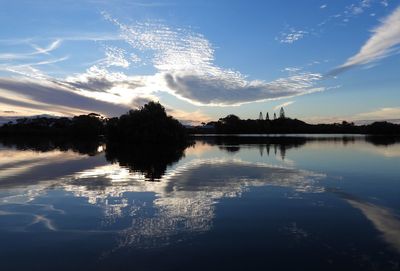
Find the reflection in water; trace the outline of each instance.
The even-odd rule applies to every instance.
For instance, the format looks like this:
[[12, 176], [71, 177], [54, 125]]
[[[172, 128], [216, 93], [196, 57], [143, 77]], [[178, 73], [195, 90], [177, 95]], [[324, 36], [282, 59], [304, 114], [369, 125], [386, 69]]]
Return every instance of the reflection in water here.
[[[86, 197], [89, 203], [95, 204], [104, 208], [106, 220], [110, 222], [122, 217], [124, 213], [123, 209], [129, 206], [131, 210], [127, 213], [141, 213], [141, 209], [145, 208], [141, 202], [128, 204], [128, 198], [125, 192], [151, 192], [155, 194], [155, 200], [153, 201], [154, 213], [151, 217], [135, 217], [130, 227], [122, 231], [122, 239], [120, 246], [136, 245], [147, 246], [168, 244], [171, 236], [187, 232], [191, 233], [208, 231], [211, 227], [216, 203], [223, 198], [240, 197], [242, 193], [250, 187], [270, 185], [292, 188], [299, 192], [319, 193], [323, 191], [322, 187], [318, 185], [318, 180], [322, 179], [325, 175], [292, 168], [273, 166], [267, 164], [246, 162], [239, 159], [196, 159], [189, 162], [180, 164], [176, 169], [167, 170], [161, 182], [146, 182], [145, 176], [130, 173], [128, 169], [112, 165], [91, 169], [77, 174], [67, 183], [62, 186], [67, 191], [73, 192], [77, 197]], [[119, 199], [110, 203], [108, 198]]]
[[265, 152], [269, 157], [271, 150], [275, 156], [278, 154], [278, 149], [281, 159], [283, 160], [285, 159], [286, 151], [293, 148], [298, 148], [304, 145], [308, 141], [314, 139], [303, 137], [256, 137], [248, 136], [250, 137], [243, 136], [239, 137], [235, 136], [213, 137], [208, 137], [200, 136], [198, 139], [205, 143], [218, 146], [219, 149], [224, 150], [228, 152], [234, 153], [239, 152], [241, 147], [251, 146], [259, 149], [260, 156], [264, 155]]
[[101, 141], [97, 140], [72, 140], [68, 138], [58, 137], [53, 137], [49, 138], [43, 137], [37, 137], [34, 136], [30, 137], [0, 137], [0, 144], [8, 148], [24, 151], [29, 150], [37, 152], [46, 152], [53, 151], [57, 150], [63, 152], [72, 151], [81, 154], [85, 154], [90, 156], [97, 155], [99, 151], [103, 151], [102, 150], [103, 145]]
[[[365, 150], [386, 157], [388, 147], [379, 140], [379, 145], [374, 141], [354, 138], [338, 140], [296, 138], [292, 140], [275, 138], [263, 139], [246, 139], [242, 142], [237, 138], [202, 138], [193, 146], [185, 147], [123, 146], [92, 143], [87, 147], [69, 142], [19, 141], [13, 142], [9, 139], [0, 146], [0, 219], [9, 223], [0, 224], [0, 231], [28, 232], [36, 231], [86, 234], [90, 232], [114, 234], [117, 240], [112, 247], [106, 247], [103, 257], [127, 248], [159, 248], [211, 232], [218, 217], [217, 207], [227, 199], [240, 198], [245, 202], [244, 194], [260, 187], [272, 186], [285, 191], [284, 196], [278, 200], [284, 202], [293, 199], [303, 208], [302, 197], [292, 198], [290, 193], [318, 198], [319, 203], [333, 190], [327, 189], [330, 175], [314, 168], [300, 166], [302, 161], [290, 155], [304, 148], [308, 151], [334, 149], [340, 146], [359, 151], [364, 155]], [[338, 195], [363, 213], [383, 235], [384, 239], [400, 252], [399, 218], [387, 208], [372, 204], [336, 191], [333, 195]], [[306, 242], [313, 233], [311, 229], [293, 219], [287, 228], [301, 242]], [[83, 225], [82, 216], [74, 217], [74, 208], [81, 208], [86, 210], [88, 223]], [[294, 213], [284, 209], [276, 212], [283, 216]], [[390, 152], [392, 159], [399, 144], [395, 144]], [[102, 211], [99, 219], [92, 218], [97, 211]], [[264, 195], [261, 199], [268, 203]]]
[[[39, 184], [18, 189], [18, 195], [14, 194], [2, 198], [3, 204], [12, 202], [22, 204], [27, 204], [33, 201], [51, 188], [61, 188], [79, 198], [86, 198], [88, 203], [102, 208], [104, 213], [104, 225], [111, 225], [128, 216], [132, 218], [131, 225], [120, 230], [121, 234], [119, 247], [128, 246], [158, 246], [168, 244], [171, 236], [186, 233], [204, 232], [210, 229], [215, 213], [215, 204], [222, 198], [240, 197], [244, 191], [251, 187], [270, 185], [291, 188], [298, 192], [318, 193], [325, 190], [317, 182], [326, 175], [284, 166], [271, 165], [264, 162], [251, 162], [236, 158], [223, 157], [219, 158], [198, 158], [182, 161], [175, 167], [170, 167], [183, 157], [185, 148], [160, 148], [137, 146], [113, 146], [107, 145], [105, 158], [115, 164], [107, 164], [102, 161], [96, 164], [97, 156], [81, 156], [69, 151], [63, 152], [56, 150], [38, 154], [46, 157], [40, 157], [41, 166], [51, 165], [54, 169], [58, 157], [66, 166], [70, 160], [89, 165], [88, 169], [68, 167], [72, 171], [68, 174], [52, 175], [51, 180], [37, 176], [37, 182], [42, 180]], [[50, 220], [43, 214], [37, 213], [30, 225], [41, 223], [47, 228], [53, 230], [67, 231], [71, 229], [56, 227], [57, 223]], [[37, 157], [38, 153], [24, 150], [23, 158], [2, 166], [16, 169], [23, 160], [25, 166]], [[149, 192], [154, 194], [154, 200], [130, 202], [128, 193]], [[142, 215], [151, 205], [151, 215]], [[14, 174], [10, 180], [15, 181], [18, 174]], [[286, 144], [278, 147], [281, 150], [286, 148]], [[35, 163], [27, 172], [34, 170]], [[18, 180], [19, 187], [22, 180]]]
[[374, 227], [383, 234], [383, 237], [386, 242], [391, 245], [400, 253], [400, 217], [393, 213], [393, 211], [387, 208], [374, 204], [368, 202], [357, 198], [353, 196], [343, 193], [337, 193], [342, 197], [353, 207], [360, 210], [365, 216], [369, 220], [373, 223]]
[[146, 179], [151, 181], [160, 180], [168, 167], [182, 158], [187, 145], [177, 146], [169, 146], [161, 145], [163, 146], [151, 145], [128, 145], [108, 144], [106, 151], [106, 159], [113, 163], [118, 162], [120, 166], [129, 168], [133, 172], [139, 172], [143, 173]]

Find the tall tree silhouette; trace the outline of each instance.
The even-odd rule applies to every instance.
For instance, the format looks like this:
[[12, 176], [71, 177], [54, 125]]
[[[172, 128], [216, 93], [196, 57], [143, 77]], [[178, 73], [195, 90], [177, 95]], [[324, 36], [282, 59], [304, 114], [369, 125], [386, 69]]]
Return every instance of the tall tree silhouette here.
[[285, 113], [283, 108], [282, 106], [280, 110], [280, 114], [279, 118], [281, 119], [285, 119]]

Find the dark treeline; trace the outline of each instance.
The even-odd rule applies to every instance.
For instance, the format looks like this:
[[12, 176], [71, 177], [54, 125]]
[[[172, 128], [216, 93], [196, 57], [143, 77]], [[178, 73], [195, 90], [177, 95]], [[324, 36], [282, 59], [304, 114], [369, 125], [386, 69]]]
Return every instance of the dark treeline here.
[[59, 118], [46, 117], [24, 118], [17, 119], [14, 123], [10, 122], [0, 127], [0, 135], [28, 135], [32, 136], [41, 135], [62, 136], [83, 137], [95, 137], [105, 133], [107, 120], [103, 117], [94, 113], [90, 113], [92, 114], [76, 116], [72, 118], [63, 117]]
[[27, 118], [18, 119], [14, 122], [7, 123], [0, 127], [0, 135], [5, 136], [60, 136], [74, 138], [95, 138], [104, 137], [109, 141], [137, 143], [155, 143], [166, 142], [181, 143], [186, 141], [187, 135], [185, 127], [177, 120], [172, 117], [167, 115], [164, 107], [158, 103], [150, 102], [138, 109], [132, 110], [117, 118], [105, 118], [97, 114], [93, 113], [86, 115], [82, 115], [71, 118], [51, 118], [47, 117]]
[[86, 138], [105, 137], [108, 141], [130, 143], [184, 143], [187, 139], [187, 134], [204, 134], [208, 133], [225, 134], [307, 134], [363, 134], [400, 135], [400, 125], [387, 122], [375, 122], [371, 124], [358, 126], [348, 122], [329, 124], [309, 124], [297, 119], [286, 118], [282, 108], [279, 118], [269, 119], [251, 119], [243, 120], [234, 115], [229, 115], [216, 121], [210, 122], [201, 126], [186, 128], [177, 120], [167, 114], [165, 108], [158, 103], [150, 102], [138, 109], [131, 110], [122, 116], [114, 118], [106, 118], [94, 113], [67, 118], [51, 118], [47, 117], [27, 118], [22, 118], [4, 125], [0, 127], [0, 135], [11, 136], [21, 135], [26, 136], [60, 136], [76, 138]]
[[358, 126], [353, 123], [346, 122], [329, 124], [309, 124], [300, 120], [283, 117], [271, 120], [267, 119], [263, 119], [255, 120], [251, 119], [243, 120], [234, 115], [228, 115], [227, 117], [219, 119], [218, 121], [210, 122], [202, 126], [198, 126], [190, 129], [190, 133], [197, 134], [205, 134], [209, 133], [224, 134], [371, 134], [394, 135], [400, 135], [400, 125], [387, 122], [375, 122], [371, 124]]

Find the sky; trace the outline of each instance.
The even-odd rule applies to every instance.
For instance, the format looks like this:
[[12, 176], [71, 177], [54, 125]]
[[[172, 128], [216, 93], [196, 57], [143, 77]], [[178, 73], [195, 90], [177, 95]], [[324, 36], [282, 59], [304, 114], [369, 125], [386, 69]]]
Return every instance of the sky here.
[[118, 116], [151, 100], [158, 101], [165, 106], [169, 113], [188, 125], [217, 119], [233, 113], [243, 119], [258, 118], [260, 112], [271, 115], [283, 106], [287, 116], [311, 122], [326, 122], [400, 119], [400, 0], [339, 0], [325, 1], [271, 0], [267, 1], [201, 0], [79, 0], [34, 0], [0, 0], [0, 121], [17, 117], [40, 115], [69, 116], [94, 112], [107, 116]]

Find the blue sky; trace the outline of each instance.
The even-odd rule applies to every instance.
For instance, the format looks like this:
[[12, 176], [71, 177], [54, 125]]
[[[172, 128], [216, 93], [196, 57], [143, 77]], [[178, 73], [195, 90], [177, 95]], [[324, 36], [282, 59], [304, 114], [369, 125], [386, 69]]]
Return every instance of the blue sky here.
[[308, 1], [172, 1], [88, 0], [84, 1], [3, 1], [0, 11], [0, 116], [8, 117], [44, 114], [69, 116], [93, 111], [110, 116], [118, 115], [149, 100], [158, 100], [177, 118], [187, 123], [217, 119], [231, 113], [243, 118], [257, 118], [260, 111], [271, 114], [283, 105], [288, 115], [313, 122], [329, 122], [345, 120], [400, 119], [399, 69], [400, 19], [400, 0]]

